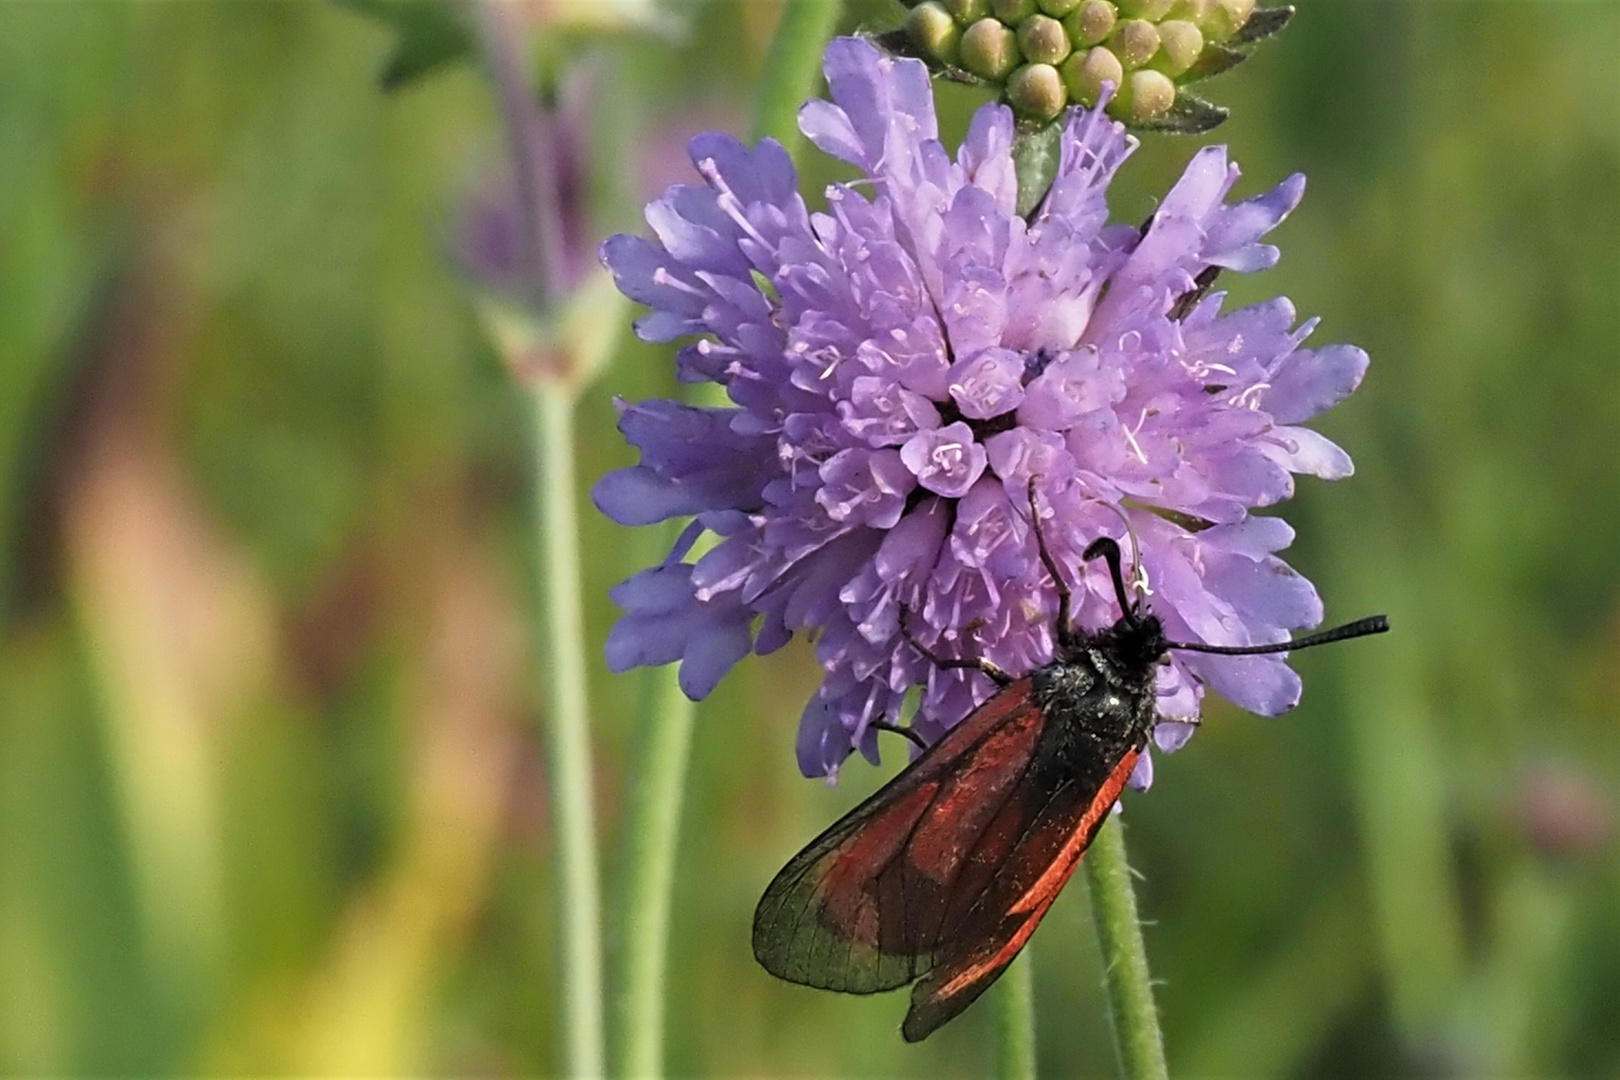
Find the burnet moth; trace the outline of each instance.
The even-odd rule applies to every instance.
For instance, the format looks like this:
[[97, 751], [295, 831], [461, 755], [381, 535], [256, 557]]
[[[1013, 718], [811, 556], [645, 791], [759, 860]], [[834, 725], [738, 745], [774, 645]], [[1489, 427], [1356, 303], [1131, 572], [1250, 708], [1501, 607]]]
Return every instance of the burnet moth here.
[[[994, 982], [1021, 950], [1070, 877], [1124, 788], [1155, 724], [1155, 668], [1171, 649], [1237, 656], [1284, 652], [1387, 631], [1386, 617], [1374, 616], [1294, 640], [1270, 645], [1228, 647], [1171, 642], [1142, 597], [1132, 602], [1123, 577], [1119, 544], [1107, 536], [1090, 543], [1082, 557], [1106, 560], [1122, 615], [1113, 625], [1093, 633], [1076, 628], [1070, 622], [1071, 594], [1041, 535], [1032, 482], [1029, 504], [1040, 558], [1056, 589], [1055, 657], [1050, 664], [1016, 678], [985, 660], [937, 657], [901, 627], [909, 645], [940, 667], [982, 670], [999, 690], [883, 787], [797, 853], [770, 883], [755, 912], [752, 947], [761, 966], [781, 979], [816, 988], [866, 995], [915, 983], [901, 1033], [908, 1042], [919, 1041], [962, 1012]], [[897, 729], [922, 746], [914, 732]]]

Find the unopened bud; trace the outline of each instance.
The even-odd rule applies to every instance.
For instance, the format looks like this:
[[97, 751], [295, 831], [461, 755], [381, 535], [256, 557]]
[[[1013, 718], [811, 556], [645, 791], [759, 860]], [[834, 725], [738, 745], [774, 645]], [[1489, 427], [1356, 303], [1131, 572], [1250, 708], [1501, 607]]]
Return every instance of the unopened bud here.
[[1076, 49], [1101, 43], [1112, 33], [1116, 23], [1116, 8], [1107, 0], [1085, 0], [1063, 20], [1064, 27]]
[[1037, 14], [1024, 21], [1018, 28], [1016, 34], [1018, 43], [1024, 57], [1031, 63], [1057, 65], [1069, 55], [1071, 48], [1066, 32], [1058, 21], [1046, 15]]
[[1212, 10], [1206, 19], [1202, 20], [1201, 24], [1210, 38], [1218, 42], [1227, 40], [1247, 23], [1256, 6], [1255, 0], [1215, 0]]
[[1106, 47], [1098, 46], [1084, 53], [1074, 53], [1062, 66], [1061, 73], [1066, 88], [1073, 99], [1089, 107], [1095, 107], [1099, 99], [1104, 81], [1111, 83], [1117, 92], [1123, 84], [1124, 78], [1123, 68], [1116, 56]]
[[1022, 66], [1009, 77], [1007, 85], [1007, 96], [1015, 111], [1030, 118], [1044, 121], [1055, 117], [1067, 103], [1067, 95], [1061, 78], [1056, 68], [1047, 64], [1035, 63]]
[[1130, 20], [1120, 25], [1110, 42], [1112, 48], [1126, 69], [1135, 69], [1147, 63], [1160, 48], [1160, 36], [1156, 27], [1145, 20]]
[[1176, 90], [1173, 82], [1163, 73], [1149, 69], [1132, 72], [1127, 79], [1124, 90], [1118, 101], [1119, 111], [1116, 115], [1130, 123], [1140, 124], [1156, 118], [1166, 113], [1175, 102]]
[[965, 69], [987, 80], [1000, 83], [1013, 69], [1020, 59], [1014, 32], [996, 18], [984, 18], [974, 23], [964, 32], [959, 45], [960, 62]]
[[980, 19], [988, 17], [991, 13], [990, 0], [943, 0], [944, 5], [960, 26], [967, 27]]
[[1178, 0], [1117, 0], [1120, 15], [1125, 18], [1135, 18], [1156, 22], [1167, 15]]
[[1189, 21], [1204, 28], [1215, 7], [1217, 0], [1177, 0], [1169, 14], [1171, 18]]
[[991, 0], [991, 4], [995, 17], [1010, 26], [1015, 26], [1037, 12], [1036, 0]]
[[1178, 20], [1167, 20], [1158, 25], [1160, 40], [1160, 51], [1154, 66], [1171, 77], [1180, 75], [1189, 69], [1198, 58], [1204, 47], [1204, 38], [1197, 26], [1190, 22]]
[[936, 0], [928, 0], [911, 9], [907, 16], [906, 25], [911, 38], [930, 57], [942, 63], [954, 66], [959, 63], [959, 49], [962, 33], [951, 14], [944, 5]]
[[1047, 15], [1056, 18], [1062, 18], [1081, 5], [1082, 0], [1037, 0], [1040, 10]]

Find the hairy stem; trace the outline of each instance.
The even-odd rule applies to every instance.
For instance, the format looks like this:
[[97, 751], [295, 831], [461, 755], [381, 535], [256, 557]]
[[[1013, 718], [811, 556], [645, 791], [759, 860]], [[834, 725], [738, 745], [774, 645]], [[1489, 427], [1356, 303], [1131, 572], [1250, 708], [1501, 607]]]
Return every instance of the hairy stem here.
[[1083, 861], [1090, 891], [1094, 919], [1105, 968], [1105, 978], [1121, 1075], [1128, 1080], [1167, 1080], [1168, 1074], [1124, 841], [1122, 821], [1115, 815], [1100, 830]]

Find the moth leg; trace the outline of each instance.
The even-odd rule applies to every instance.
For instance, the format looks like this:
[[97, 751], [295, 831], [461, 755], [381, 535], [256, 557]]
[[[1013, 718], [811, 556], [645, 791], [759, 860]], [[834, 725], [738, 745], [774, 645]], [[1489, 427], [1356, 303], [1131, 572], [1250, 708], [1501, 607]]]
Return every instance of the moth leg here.
[[912, 728], [908, 726], [902, 726], [879, 720], [869, 722], [868, 727], [881, 731], [885, 731], [900, 735], [907, 739], [920, 749], [926, 751], [931, 745], [925, 740]]
[[1044, 540], [1036, 498], [1036, 477], [1031, 476], [1028, 486], [1028, 495], [1031, 523], [1037, 543], [1039, 557], [1052, 580], [1058, 596], [1058, 609], [1056, 617], [1056, 634], [1059, 646], [1066, 647], [1076, 644], [1070, 617], [1072, 601], [1070, 588], [1061, 573]]
[[1013, 677], [997, 665], [981, 657], [970, 659], [947, 658], [939, 656], [913, 636], [908, 627], [909, 609], [903, 605], [900, 610], [899, 630], [902, 637], [927, 660], [942, 669], [963, 669], [980, 671], [989, 677], [1001, 688], [1013, 683]]

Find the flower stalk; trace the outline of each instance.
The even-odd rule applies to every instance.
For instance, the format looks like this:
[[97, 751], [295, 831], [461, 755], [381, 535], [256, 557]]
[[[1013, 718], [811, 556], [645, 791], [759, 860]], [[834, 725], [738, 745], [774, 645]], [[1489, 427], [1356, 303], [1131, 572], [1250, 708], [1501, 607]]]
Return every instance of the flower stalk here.
[[644, 720], [639, 733], [639, 772], [630, 789], [635, 793], [627, 828], [627, 862], [621, 911], [624, 929], [620, 1023], [622, 1052], [617, 1071], [624, 1078], [654, 1078], [664, 1075], [663, 1036], [665, 1021], [665, 986], [670, 915], [683, 794], [689, 760], [695, 705], [680, 689], [674, 669], [664, 668], [652, 672]]
[[[624, 945], [620, 1007], [622, 1050], [616, 1072], [627, 1078], [659, 1077], [664, 1073], [663, 1043], [669, 926], [682, 805], [696, 705], [682, 690], [673, 668], [655, 672], [647, 701], [642, 731], [640, 771], [627, 827], [627, 861], [622, 899]], [[774, 137], [792, 150], [798, 143], [797, 109], [813, 90], [826, 41], [832, 36], [841, 7], [839, 0], [790, 0], [772, 43], [755, 119], [755, 138]], [[719, 408], [727, 403], [721, 387], [712, 384], [693, 389], [694, 403]]]
[[775, 138], [794, 156], [802, 138], [797, 125], [798, 111], [803, 102], [811, 96], [820, 73], [824, 47], [836, 28], [842, 5], [840, 0], [788, 0], [766, 62], [766, 73], [758, 95], [753, 132], [756, 139], [767, 137]]
[[1090, 892], [1095, 926], [1103, 959], [1110, 1012], [1121, 1076], [1127, 1080], [1167, 1080], [1168, 1075], [1143, 938], [1125, 849], [1123, 823], [1116, 815], [1100, 829], [1083, 862]]
[[[546, 730], [555, 831], [561, 929], [560, 998], [562, 1002], [566, 1076], [599, 1078], [604, 1072], [601, 919], [587, 697], [587, 681], [574, 456], [574, 415], [580, 372], [563, 355], [561, 364], [529, 381], [535, 457], [535, 526], [540, 585], [539, 634], [548, 722]], [[483, 3], [472, 5], [478, 36], [503, 120], [518, 194], [520, 247], [526, 300], [536, 320], [543, 324], [556, 317], [565, 305], [567, 288], [555, 116], [536, 99], [523, 29], [508, 4]]]
[[566, 1075], [599, 1078], [604, 1070], [600, 908], [586, 686], [585, 642], [574, 472], [573, 392], [564, 385], [542, 380], [533, 391], [537, 485], [537, 523], [542, 573], [541, 617], [545, 660], [542, 664], [550, 709], [547, 730], [561, 908], [561, 985], [567, 1052]]
[[1037, 1075], [1035, 1037], [1035, 1026], [1032, 951], [1027, 945], [1005, 972], [998, 984], [998, 1033], [999, 1039], [997, 1073], [999, 1080], [1034, 1080]]

